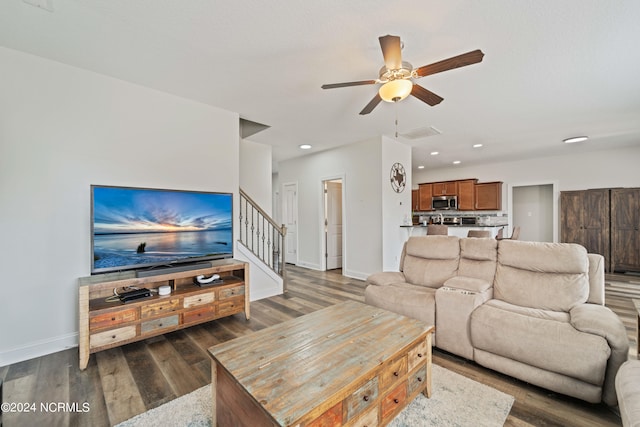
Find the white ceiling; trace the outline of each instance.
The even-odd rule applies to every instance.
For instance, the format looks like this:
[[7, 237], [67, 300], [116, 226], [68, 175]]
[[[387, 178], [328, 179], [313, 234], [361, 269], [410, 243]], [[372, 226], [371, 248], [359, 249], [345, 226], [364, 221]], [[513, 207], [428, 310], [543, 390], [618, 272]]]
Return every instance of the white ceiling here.
[[[453, 1], [417, 0], [413, 1], [345, 0], [300, 1], [288, 0], [26, 0], [53, 6], [52, 12], [29, 5], [22, 0], [0, 0], [0, 45], [12, 48], [240, 113], [241, 118], [271, 126], [247, 139], [272, 145], [275, 162], [309, 153], [296, 148], [303, 143], [312, 144], [315, 152], [381, 135], [394, 136], [396, 116], [400, 134], [433, 125], [443, 134], [412, 141], [414, 169], [421, 164], [429, 168], [450, 167], [454, 159], [465, 165], [570, 152], [574, 150], [599, 150], [640, 144], [640, 0], [573, 0], [541, 1], [521, 0]], [[377, 92], [375, 85], [323, 90], [321, 84], [376, 79], [383, 61], [377, 37], [388, 34], [399, 35], [404, 42], [403, 59], [418, 67], [476, 49], [485, 52], [484, 62], [423, 78], [416, 81], [445, 99], [433, 108], [411, 97], [396, 104], [381, 103], [370, 115], [360, 117], [359, 112]], [[590, 135], [587, 143], [567, 145], [561, 139], [577, 135]], [[481, 149], [471, 149], [473, 143], [485, 144]], [[428, 156], [431, 151], [440, 151], [440, 156]]]

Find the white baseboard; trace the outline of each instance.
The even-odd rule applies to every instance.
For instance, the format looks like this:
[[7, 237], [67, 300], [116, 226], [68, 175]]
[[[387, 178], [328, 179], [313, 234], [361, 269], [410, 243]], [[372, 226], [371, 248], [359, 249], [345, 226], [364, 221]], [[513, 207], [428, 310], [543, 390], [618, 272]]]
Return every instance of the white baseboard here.
[[358, 279], [363, 281], [367, 280], [365, 279], [371, 275], [368, 273], [359, 272], [351, 270], [343, 270], [343, 275], [350, 278]]
[[64, 335], [38, 341], [19, 347], [5, 351], [0, 352], [0, 367], [17, 363], [23, 361], [79, 346], [78, 345], [78, 333], [74, 332]]

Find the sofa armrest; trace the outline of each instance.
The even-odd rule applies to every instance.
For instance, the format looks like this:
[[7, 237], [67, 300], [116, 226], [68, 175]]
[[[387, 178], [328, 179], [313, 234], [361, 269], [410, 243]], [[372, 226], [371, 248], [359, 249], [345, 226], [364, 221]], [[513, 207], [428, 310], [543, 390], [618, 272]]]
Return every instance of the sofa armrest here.
[[492, 284], [484, 280], [480, 279], [461, 276], [455, 276], [445, 281], [442, 287], [453, 289], [458, 289], [468, 291], [472, 293], [481, 293], [486, 291], [492, 287]]
[[617, 405], [617, 400], [615, 388], [615, 377], [621, 365], [628, 359], [629, 345], [627, 334], [624, 325], [617, 315], [607, 307], [596, 304], [582, 304], [575, 307], [570, 310], [570, 322], [573, 327], [580, 331], [600, 336], [606, 339], [611, 349], [611, 355], [608, 362], [603, 387], [603, 393], [602, 400], [607, 404], [611, 406]]
[[366, 280], [367, 284], [375, 285], [380, 286], [384, 286], [389, 285], [393, 283], [402, 283], [406, 282], [405, 275], [401, 272], [380, 272], [370, 275]]

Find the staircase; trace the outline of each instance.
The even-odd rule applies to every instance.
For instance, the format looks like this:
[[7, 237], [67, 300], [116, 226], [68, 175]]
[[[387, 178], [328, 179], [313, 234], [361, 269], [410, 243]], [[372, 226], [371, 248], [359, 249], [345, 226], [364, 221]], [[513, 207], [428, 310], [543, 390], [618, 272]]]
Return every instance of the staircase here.
[[284, 252], [286, 229], [285, 225], [279, 225], [256, 204], [244, 191], [240, 188], [239, 243], [252, 255], [251, 260], [260, 268], [270, 270], [271, 274], [277, 276], [282, 283], [283, 292], [286, 292]]

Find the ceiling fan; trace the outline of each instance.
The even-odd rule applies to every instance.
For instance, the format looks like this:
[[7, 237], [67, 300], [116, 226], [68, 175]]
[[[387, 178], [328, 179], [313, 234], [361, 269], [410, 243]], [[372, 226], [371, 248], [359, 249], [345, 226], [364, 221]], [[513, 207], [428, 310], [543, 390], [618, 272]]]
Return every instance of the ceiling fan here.
[[475, 50], [428, 65], [413, 69], [410, 63], [402, 61], [401, 51], [402, 47], [400, 36], [387, 35], [379, 37], [385, 65], [379, 70], [379, 78], [375, 80], [368, 80], [322, 85], [322, 89], [329, 89], [353, 86], [376, 84], [382, 84], [378, 93], [364, 108], [359, 114], [364, 115], [368, 114], [383, 100], [390, 102], [397, 102], [411, 95], [432, 106], [439, 104], [444, 98], [411, 81], [414, 79], [477, 63], [482, 61], [484, 54], [481, 50]]

